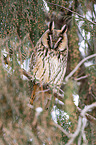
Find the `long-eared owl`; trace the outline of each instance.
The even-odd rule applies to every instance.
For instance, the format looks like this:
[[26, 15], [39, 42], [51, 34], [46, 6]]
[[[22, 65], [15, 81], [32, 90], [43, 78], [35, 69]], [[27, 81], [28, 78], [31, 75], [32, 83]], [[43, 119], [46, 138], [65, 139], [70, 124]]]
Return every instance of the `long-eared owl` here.
[[[67, 33], [66, 35], [67, 28], [65, 24], [60, 30], [58, 30], [54, 29], [54, 22], [50, 22], [48, 28], [42, 36], [37, 43], [35, 47], [35, 52], [36, 53], [32, 54], [30, 66], [30, 70], [32, 73], [32, 79], [35, 80], [35, 84], [37, 82], [44, 84], [48, 84], [51, 88], [51, 86], [54, 86], [54, 90], [56, 91], [56, 86], [58, 86], [60, 88], [62, 82], [66, 71], [67, 61], [68, 51], [67, 38]], [[30, 100], [30, 103], [33, 104], [33, 101], [37, 92], [37, 90], [36, 86], [32, 88], [34, 89]]]

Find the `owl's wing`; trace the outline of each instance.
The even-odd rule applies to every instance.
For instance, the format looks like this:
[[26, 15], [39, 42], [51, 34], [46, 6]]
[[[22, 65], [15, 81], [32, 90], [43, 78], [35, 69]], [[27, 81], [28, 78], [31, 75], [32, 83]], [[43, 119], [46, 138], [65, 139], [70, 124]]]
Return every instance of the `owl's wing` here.
[[36, 59], [36, 53], [34, 51], [34, 49], [31, 55], [30, 66], [30, 72], [31, 72], [35, 65]]

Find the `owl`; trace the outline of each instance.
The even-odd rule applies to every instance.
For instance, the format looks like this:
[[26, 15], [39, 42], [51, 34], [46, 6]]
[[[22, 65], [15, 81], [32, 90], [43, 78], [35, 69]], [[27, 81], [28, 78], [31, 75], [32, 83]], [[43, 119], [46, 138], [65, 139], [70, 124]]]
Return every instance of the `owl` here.
[[[37, 43], [35, 47], [35, 53], [32, 54], [30, 64], [30, 69], [32, 76], [32, 80], [35, 80], [35, 83], [33, 87], [32, 95], [30, 101], [31, 104], [33, 104], [33, 102], [36, 96], [38, 96], [36, 93], [38, 94], [39, 89], [37, 84], [40, 83], [43, 85], [46, 84], [44, 85], [48, 84], [48, 86], [52, 87], [55, 93], [57, 89], [55, 88], [60, 88], [62, 81], [63, 81], [66, 70], [67, 65], [68, 47], [67, 36], [66, 32], [67, 30], [67, 26], [65, 25], [59, 30], [55, 29], [54, 26], [54, 22], [50, 22], [48, 28], [45, 32], [41, 37]], [[48, 96], [46, 95], [45, 95], [46, 97]]]

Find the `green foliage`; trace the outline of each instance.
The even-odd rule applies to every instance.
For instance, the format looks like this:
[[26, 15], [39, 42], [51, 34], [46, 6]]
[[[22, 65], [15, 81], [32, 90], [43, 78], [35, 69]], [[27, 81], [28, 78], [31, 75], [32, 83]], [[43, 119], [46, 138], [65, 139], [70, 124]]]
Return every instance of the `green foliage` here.
[[[52, 94], [52, 99], [50, 107], [48, 111], [44, 110], [40, 113], [36, 112], [36, 108], [30, 108], [29, 101], [33, 87], [32, 82], [23, 79], [23, 74], [21, 68], [24, 64], [26, 59], [26, 67], [36, 44], [38, 40], [43, 34], [47, 27], [45, 23], [45, 19], [54, 20], [60, 28], [63, 24], [66, 17], [67, 19], [66, 13], [71, 18], [68, 27], [68, 42], [69, 50], [68, 59], [67, 74], [69, 74], [76, 66], [82, 58], [79, 48], [79, 44], [84, 40], [84, 44], [83, 49], [85, 53], [85, 56], [90, 55], [96, 53], [96, 24], [94, 24], [96, 16], [95, 12], [94, 1], [87, 1], [79, 0], [79, 2], [75, 1], [58, 0], [60, 1], [52, 0], [47, 1], [51, 3], [57, 4], [58, 6], [47, 3], [50, 9], [51, 10], [47, 13], [42, 0], [6, 0], [0, 1], [1, 7], [0, 11], [1, 15], [0, 29], [1, 33], [0, 42], [0, 118], [0, 144], [8, 144], [12, 145], [16, 143], [17, 144], [37, 144], [66, 144], [69, 140], [68, 136], [61, 132], [53, 123], [52, 117], [51, 115], [52, 107], [55, 104], [56, 107], [55, 113], [58, 111], [56, 118], [58, 123], [61, 127], [67, 131], [72, 133], [76, 130], [78, 117], [77, 110], [76, 106], [74, 105], [73, 96], [74, 94], [78, 94], [79, 98], [79, 106], [82, 110], [85, 105], [92, 104], [90, 103], [96, 102], [96, 58], [91, 59], [92, 65], [88, 67], [82, 65], [71, 79], [62, 87], [64, 92], [61, 94], [65, 97], [60, 101], [64, 101], [64, 105], [56, 104], [54, 100], [54, 95]], [[94, 125], [89, 120], [86, 129], [86, 134], [89, 144], [95, 141], [96, 135], [93, 136], [94, 129]], [[84, 19], [77, 15], [68, 11], [61, 7], [59, 5], [70, 9], [77, 12], [81, 15], [85, 15], [85, 18]], [[95, 109], [89, 113], [96, 119], [96, 109]], [[78, 77], [87, 76], [87, 79], [82, 79], [78, 81]], [[90, 10], [91, 15], [89, 19], [86, 15]], [[78, 136], [73, 144], [78, 143]], [[80, 143], [83, 144], [83, 139]], [[82, 23], [81, 27], [78, 25]], [[91, 20], [92, 22], [88, 21], [88, 19]], [[80, 6], [79, 10], [78, 8], [79, 4]], [[49, 15], [49, 18], [46, 17]]]

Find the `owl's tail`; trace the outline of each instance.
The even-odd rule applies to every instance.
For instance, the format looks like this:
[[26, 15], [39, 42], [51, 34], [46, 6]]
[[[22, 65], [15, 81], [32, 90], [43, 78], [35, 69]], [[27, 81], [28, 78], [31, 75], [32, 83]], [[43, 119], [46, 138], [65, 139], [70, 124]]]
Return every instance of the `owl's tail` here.
[[35, 93], [37, 88], [37, 84], [36, 83], [33, 87], [33, 89], [30, 100], [30, 104], [33, 105], [33, 102], [35, 98]]

